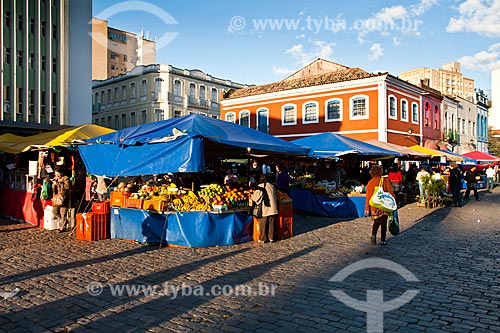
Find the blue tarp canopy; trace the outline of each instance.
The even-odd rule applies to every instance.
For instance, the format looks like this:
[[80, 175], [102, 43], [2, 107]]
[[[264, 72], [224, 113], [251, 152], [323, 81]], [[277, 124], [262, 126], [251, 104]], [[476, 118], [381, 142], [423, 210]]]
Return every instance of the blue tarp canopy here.
[[171, 172], [196, 172], [203, 171], [205, 166], [205, 158], [230, 157], [247, 157], [249, 147], [251, 154], [262, 154], [306, 156], [310, 149], [272, 136], [262, 132], [246, 127], [209, 117], [198, 115], [189, 115], [182, 117], [141, 125], [124, 129], [116, 132], [86, 140], [86, 145], [79, 146], [80, 153], [88, 172], [95, 175], [118, 176], [135, 176], [151, 174], [159, 174]]
[[323, 133], [291, 141], [302, 146], [312, 148], [308, 156], [310, 157], [323, 158], [332, 158], [345, 157], [349, 155], [374, 158], [390, 156], [398, 157], [403, 156], [401, 153], [394, 151], [381, 148], [367, 143], [334, 133], [328, 132]]

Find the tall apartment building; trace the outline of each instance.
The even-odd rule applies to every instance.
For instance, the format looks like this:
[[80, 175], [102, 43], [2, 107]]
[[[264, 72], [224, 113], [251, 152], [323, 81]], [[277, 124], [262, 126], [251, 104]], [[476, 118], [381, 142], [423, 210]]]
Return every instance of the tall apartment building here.
[[220, 112], [220, 95], [228, 91], [247, 87], [246, 85], [214, 77], [199, 70], [180, 69], [169, 65], [156, 64], [145, 66], [139, 66], [124, 74], [104, 80], [93, 80], [93, 99], [92, 118], [94, 124], [116, 129], [121, 129], [138, 125], [182, 116], [194, 113], [219, 118]]
[[145, 37], [143, 33], [139, 36], [133, 33], [109, 27], [107, 21], [96, 18], [92, 18], [92, 80], [103, 80], [115, 76], [120, 75], [132, 70], [135, 66], [154, 64], [156, 63], [156, 42]]
[[463, 76], [460, 69], [460, 63], [456, 62], [450, 62], [437, 69], [422, 67], [410, 70], [400, 73], [400, 78], [413, 84], [418, 85], [421, 79], [428, 81], [428, 86], [439, 91], [444, 95], [453, 97], [457, 96], [470, 101], [474, 99], [474, 80]]
[[0, 5], [0, 23], [2, 34], [0, 41], [0, 62], [1, 70], [0, 77], [2, 109], [0, 113], [0, 131], [27, 135], [37, 133], [43, 130], [57, 129], [65, 125], [80, 125], [91, 121], [91, 105], [89, 99], [91, 92], [91, 39], [89, 35], [91, 28], [88, 23], [91, 18], [92, 0], [71, 1], [67, 0], [1, 0]]

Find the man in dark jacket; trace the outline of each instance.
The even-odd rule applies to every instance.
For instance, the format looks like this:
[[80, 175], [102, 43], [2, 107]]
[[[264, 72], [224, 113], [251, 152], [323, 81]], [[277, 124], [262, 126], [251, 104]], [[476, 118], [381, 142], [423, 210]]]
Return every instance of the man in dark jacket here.
[[469, 199], [470, 191], [473, 190], [476, 201], [480, 200], [477, 190], [477, 181], [480, 180], [479, 171], [478, 171], [476, 166], [472, 166], [470, 170], [467, 171], [465, 175], [465, 179], [467, 183], [467, 187], [466, 191], [464, 195], [464, 199]]
[[453, 206], [456, 207], [461, 207], [462, 203], [461, 202], [460, 193], [462, 182], [462, 174], [456, 163], [453, 163], [449, 165], [451, 168], [448, 181], [450, 186], [450, 190], [452, 194], [453, 200]]

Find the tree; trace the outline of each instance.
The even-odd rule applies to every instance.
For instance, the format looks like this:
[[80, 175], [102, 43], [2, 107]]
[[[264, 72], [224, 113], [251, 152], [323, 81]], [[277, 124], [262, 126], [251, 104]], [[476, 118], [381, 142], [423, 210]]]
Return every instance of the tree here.
[[498, 131], [492, 131], [491, 126], [488, 132], [488, 152], [494, 154], [498, 156], [500, 156], [500, 136], [498, 135]]

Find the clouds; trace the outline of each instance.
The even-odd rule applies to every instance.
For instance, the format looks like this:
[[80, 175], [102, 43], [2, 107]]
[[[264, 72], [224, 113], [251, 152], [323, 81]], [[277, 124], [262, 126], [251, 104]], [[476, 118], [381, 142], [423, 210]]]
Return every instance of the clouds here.
[[371, 61], [375, 61], [376, 60], [383, 55], [383, 50], [382, 46], [378, 43], [374, 43], [371, 47], [370, 49], [371, 53], [372, 54], [368, 55], [368, 59]]
[[463, 67], [473, 70], [479, 70], [487, 72], [496, 69], [500, 69], [500, 43], [497, 43], [490, 46], [487, 51], [482, 51], [475, 54], [471, 56], [465, 56], [457, 60], [462, 64]]
[[[296, 44], [291, 47], [285, 51], [285, 54], [290, 54], [294, 59], [299, 68], [304, 66], [319, 58], [332, 60], [331, 59], [332, 54], [333, 56], [335, 44], [320, 40], [316, 41], [309, 41], [308, 44], [302, 43]], [[293, 73], [295, 70], [273, 66], [273, 73], [280, 75]]]
[[458, 7], [458, 12], [459, 16], [451, 18], [446, 29], [447, 32], [472, 32], [491, 37], [496, 37], [500, 36], [500, 0], [467, 0]]

